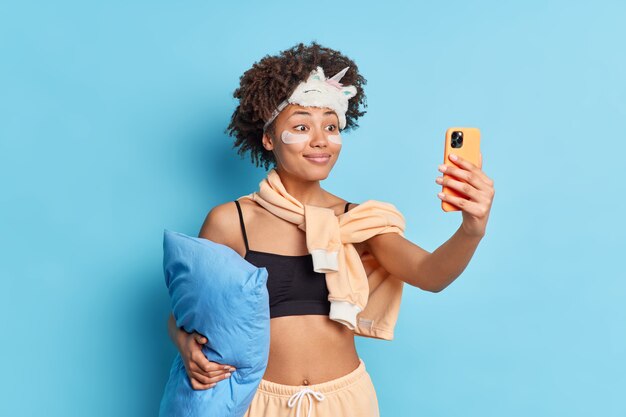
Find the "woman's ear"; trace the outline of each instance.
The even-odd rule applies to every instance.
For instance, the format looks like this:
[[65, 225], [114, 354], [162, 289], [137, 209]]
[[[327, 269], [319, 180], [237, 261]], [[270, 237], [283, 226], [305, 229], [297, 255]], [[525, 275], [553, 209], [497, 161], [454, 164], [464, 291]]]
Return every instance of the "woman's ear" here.
[[263, 145], [265, 149], [269, 151], [273, 150], [274, 145], [273, 144], [273, 140], [270, 134], [267, 131], [263, 133], [262, 142]]

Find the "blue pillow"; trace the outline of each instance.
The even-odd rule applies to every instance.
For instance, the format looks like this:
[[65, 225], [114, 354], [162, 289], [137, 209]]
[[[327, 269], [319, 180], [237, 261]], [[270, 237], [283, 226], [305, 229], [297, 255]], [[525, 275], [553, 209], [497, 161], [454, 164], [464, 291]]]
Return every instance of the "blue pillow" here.
[[207, 416], [242, 417], [249, 407], [267, 366], [269, 351], [270, 332], [269, 297], [266, 285], [268, 274], [266, 268], [254, 266], [229, 247], [203, 238], [197, 238], [165, 229], [163, 245], [164, 254], [163, 265], [166, 284], [170, 295], [172, 310], [177, 326], [189, 332], [195, 331], [207, 337], [208, 342], [202, 349], [209, 361], [232, 365], [236, 368], [231, 377], [218, 382], [215, 387], [205, 390], [193, 390], [180, 353], [175, 356], [160, 405], [159, 417], [202, 417]]

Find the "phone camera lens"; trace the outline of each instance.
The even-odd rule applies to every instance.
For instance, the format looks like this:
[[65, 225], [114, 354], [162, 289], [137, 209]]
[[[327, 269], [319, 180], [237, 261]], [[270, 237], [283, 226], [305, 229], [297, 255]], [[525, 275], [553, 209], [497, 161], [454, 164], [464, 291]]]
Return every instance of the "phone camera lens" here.
[[463, 139], [463, 132], [461, 131], [453, 131], [452, 134], [451, 140], [451, 144], [452, 148], [458, 148], [462, 147]]

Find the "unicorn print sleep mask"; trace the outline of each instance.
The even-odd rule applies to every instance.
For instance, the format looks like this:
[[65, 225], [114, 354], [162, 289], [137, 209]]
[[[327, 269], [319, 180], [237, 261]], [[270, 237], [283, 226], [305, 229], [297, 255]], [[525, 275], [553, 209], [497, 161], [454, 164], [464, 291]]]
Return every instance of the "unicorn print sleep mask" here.
[[329, 79], [326, 79], [322, 67], [319, 66], [312, 71], [306, 81], [300, 83], [296, 88], [289, 98], [281, 102], [273, 112], [271, 117], [265, 123], [263, 129], [264, 131], [285, 107], [290, 104], [297, 104], [306, 107], [325, 107], [334, 110], [338, 117], [340, 130], [345, 128], [346, 122], [345, 114], [348, 108], [348, 100], [356, 95], [357, 91], [356, 87], [352, 85], [347, 86], [343, 86], [339, 81], [345, 74], [349, 68], [348, 66]]

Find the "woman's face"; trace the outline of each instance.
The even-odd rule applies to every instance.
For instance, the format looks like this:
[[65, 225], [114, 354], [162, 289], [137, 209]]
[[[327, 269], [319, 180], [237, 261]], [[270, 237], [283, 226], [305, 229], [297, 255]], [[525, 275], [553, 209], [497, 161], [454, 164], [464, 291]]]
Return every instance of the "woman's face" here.
[[307, 107], [291, 104], [282, 110], [275, 120], [275, 137], [271, 138], [267, 133], [263, 135], [263, 144], [266, 149], [273, 151], [277, 164], [277, 169], [310, 181], [320, 180], [326, 178], [336, 162], [342, 147], [338, 118], [335, 112], [329, 108]]

